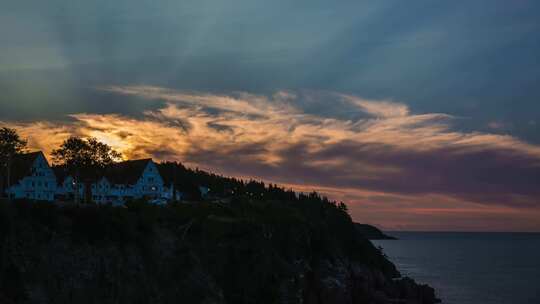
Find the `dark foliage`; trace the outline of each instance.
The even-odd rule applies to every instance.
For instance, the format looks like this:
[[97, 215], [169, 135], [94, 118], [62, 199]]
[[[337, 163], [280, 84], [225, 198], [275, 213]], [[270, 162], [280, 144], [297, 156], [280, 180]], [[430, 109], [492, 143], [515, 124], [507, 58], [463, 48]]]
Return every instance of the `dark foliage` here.
[[[314, 193], [306, 195], [290, 195], [289, 191], [253, 182], [234, 182], [230, 181], [230, 185], [243, 192], [234, 196], [230, 204], [219, 204], [204, 202], [191, 204], [174, 203], [164, 207], [149, 205], [142, 201], [131, 201], [126, 208], [116, 208], [109, 206], [85, 206], [57, 207], [48, 203], [34, 203], [20, 202], [0, 204], [0, 244], [5, 244], [6, 240], [19, 237], [21, 231], [32, 231], [33, 241], [42, 243], [54, 238], [66, 239], [75, 247], [107, 248], [111, 246], [126, 251], [128, 256], [135, 255], [141, 256], [144, 261], [140, 266], [145, 268], [151, 279], [170, 300], [162, 299], [165, 304], [183, 297], [188, 302], [196, 303], [207, 296], [208, 289], [206, 276], [210, 276], [221, 291], [227, 303], [275, 303], [279, 294], [279, 283], [292, 275], [296, 261], [303, 261], [315, 268], [319, 261], [346, 258], [372, 268], [381, 270], [389, 277], [396, 275], [395, 269], [371, 243], [358, 234], [348, 214], [338, 205]], [[0, 259], [0, 295], [19, 303], [25, 296], [24, 281], [35, 282], [42, 275], [13, 265], [13, 256], [5, 255], [2, 249]], [[163, 234], [170, 234], [174, 244], [174, 254], [166, 259], [157, 244], [163, 238]], [[141, 299], [152, 300], [152, 292], [146, 285], [135, 290]], [[19, 283], [9, 282], [7, 275], [22, 279]], [[255, 199], [247, 193], [260, 193], [263, 199]], [[214, 178], [210, 175], [200, 175], [201, 181], [205, 178], [210, 182]], [[125, 303], [120, 297], [115, 303]], [[114, 257], [104, 256], [105, 261]], [[8, 287], [16, 293], [7, 292]], [[18, 285], [16, 290], [10, 284]], [[287, 197], [287, 201], [278, 198]]]
[[362, 224], [356, 223], [355, 225], [358, 232], [368, 239], [373, 240], [379, 240], [383, 239], [388, 240], [395, 240], [396, 238], [385, 234], [380, 230], [376, 227], [371, 225], [366, 224]]
[[[86, 183], [85, 201], [89, 203], [92, 197], [90, 189], [90, 183], [103, 174], [106, 168], [115, 163], [116, 161], [121, 159], [121, 154], [108, 145], [99, 141], [92, 137], [85, 139], [73, 136], [65, 140], [58, 149], [53, 150], [51, 154], [54, 164], [59, 167], [55, 171], [60, 172], [64, 175], [68, 174], [73, 176], [75, 182], [75, 186], [78, 190], [80, 182]], [[75, 191], [75, 199], [78, 203], [78, 191]]]
[[[0, 197], [4, 196], [4, 190], [8, 184], [11, 184], [13, 177], [11, 173], [17, 169], [12, 167], [12, 162], [14, 157], [21, 154], [25, 152], [27, 144], [27, 141], [21, 138], [17, 132], [13, 129], [2, 127], [0, 130]], [[9, 175], [10, 177], [10, 181], [6, 180]]]
[[[203, 186], [210, 188], [209, 193], [210, 197], [214, 197], [245, 198], [260, 201], [281, 201], [294, 202], [302, 199], [291, 189], [285, 189], [273, 184], [266, 185], [264, 182], [252, 180], [247, 181], [235, 178], [222, 176], [197, 169], [192, 169], [184, 166], [180, 163], [174, 162], [165, 162], [158, 164], [158, 169], [167, 186], [174, 184], [174, 187], [188, 196], [188, 200], [198, 201], [202, 199], [198, 187]], [[317, 195], [319, 200], [328, 200]]]

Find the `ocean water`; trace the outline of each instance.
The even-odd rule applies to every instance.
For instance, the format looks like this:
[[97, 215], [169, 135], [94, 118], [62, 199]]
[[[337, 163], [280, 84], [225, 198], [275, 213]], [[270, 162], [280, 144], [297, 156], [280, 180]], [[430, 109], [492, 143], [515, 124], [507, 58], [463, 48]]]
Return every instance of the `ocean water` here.
[[385, 240], [372, 242], [377, 246], [381, 246], [383, 251], [398, 268], [402, 274], [414, 278], [417, 282], [429, 284], [436, 289], [437, 296], [446, 304], [540, 304], [540, 233], [484, 233], [424, 232], [394, 232], [389, 234], [398, 237], [397, 241]]

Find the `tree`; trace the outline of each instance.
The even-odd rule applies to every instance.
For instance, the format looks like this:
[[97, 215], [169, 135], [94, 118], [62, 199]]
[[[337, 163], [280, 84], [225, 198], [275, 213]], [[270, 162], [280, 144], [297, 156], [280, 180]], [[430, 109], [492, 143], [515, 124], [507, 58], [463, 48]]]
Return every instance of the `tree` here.
[[[14, 129], [4, 127], [0, 129], [0, 197], [4, 192], [4, 185], [7, 184], [7, 188], [11, 187], [10, 186], [11, 178], [11, 162], [14, 156], [21, 153], [25, 151], [27, 145], [27, 141], [22, 139]], [[3, 181], [5, 175], [8, 182]]]
[[78, 203], [79, 189], [79, 185], [82, 178], [88, 178], [93, 177], [97, 173], [121, 158], [121, 154], [117, 152], [105, 143], [99, 142], [95, 137], [84, 139], [72, 136], [63, 142], [60, 148], [52, 151], [53, 164], [57, 165], [64, 166], [74, 179], [75, 195], [75, 202]]
[[348, 213], [348, 207], [345, 203], [341, 202], [340, 202], [338, 206], [338, 209], [346, 213]]

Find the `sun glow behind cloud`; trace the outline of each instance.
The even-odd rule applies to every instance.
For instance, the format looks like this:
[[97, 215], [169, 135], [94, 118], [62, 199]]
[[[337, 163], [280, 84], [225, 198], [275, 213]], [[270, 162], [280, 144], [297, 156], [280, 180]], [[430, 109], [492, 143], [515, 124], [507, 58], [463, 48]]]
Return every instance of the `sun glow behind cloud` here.
[[[246, 177], [255, 177], [292, 186], [300, 190], [319, 190], [335, 198], [347, 201], [356, 219], [384, 225], [388, 228], [413, 229], [456, 227], [460, 229], [487, 230], [505, 226], [512, 230], [540, 230], [540, 224], [532, 215], [540, 215], [540, 191], [537, 187], [540, 177], [540, 147], [519, 140], [513, 137], [476, 132], [468, 133], [453, 130], [454, 117], [440, 113], [413, 114], [405, 104], [389, 101], [366, 100], [355, 96], [333, 93], [307, 92], [309, 99], [328, 98], [328, 102], [345, 103], [365, 115], [355, 120], [309, 114], [296, 105], [303, 93], [280, 91], [270, 97], [239, 92], [230, 96], [178, 91], [153, 86], [113, 86], [98, 89], [109, 93], [165, 101], [164, 106], [144, 113], [138, 118], [115, 114], [72, 114], [70, 122], [3, 123], [17, 128], [33, 147], [48, 153], [70, 134], [95, 137], [111, 145], [127, 158], [153, 157], [159, 160], [176, 160], [222, 173]], [[481, 218], [482, 213], [490, 220], [465, 222], [464, 218]], [[434, 218], [419, 224], [417, 219], [428, 215]], [[506, 221], [513, 221], [513, 226], [508, 226]]]

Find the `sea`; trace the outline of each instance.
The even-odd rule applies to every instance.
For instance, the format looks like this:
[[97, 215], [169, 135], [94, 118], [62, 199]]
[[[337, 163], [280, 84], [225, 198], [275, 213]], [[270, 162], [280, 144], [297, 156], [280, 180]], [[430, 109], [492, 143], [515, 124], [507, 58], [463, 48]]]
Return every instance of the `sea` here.
[[411, 277], [420, 283], [427, 284], [435, 288], [437, 296], [446, 304], [540, 304], [540, 233], [479, 233], [449, 232], [387, 232], [400, 240], [381, 240], [373, 241], [375, 246], [380, 246], [389, 259], [397, 266], [402, 275]]

